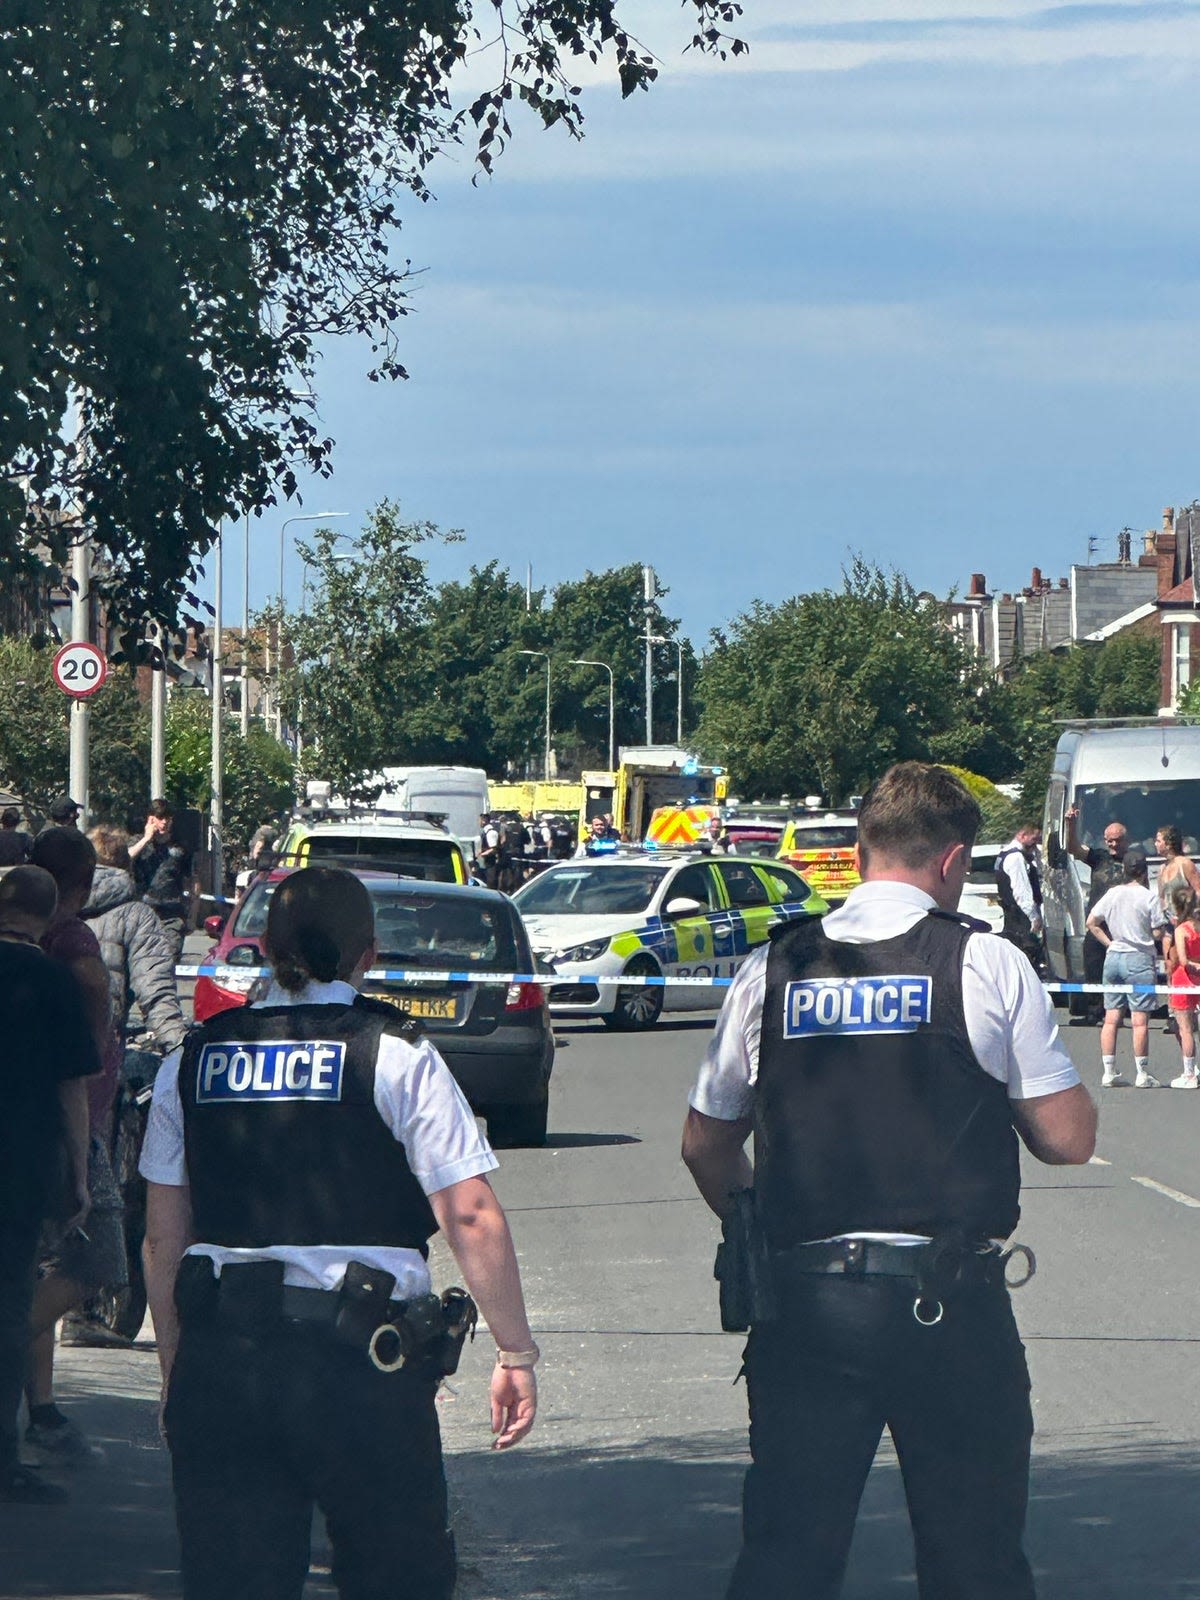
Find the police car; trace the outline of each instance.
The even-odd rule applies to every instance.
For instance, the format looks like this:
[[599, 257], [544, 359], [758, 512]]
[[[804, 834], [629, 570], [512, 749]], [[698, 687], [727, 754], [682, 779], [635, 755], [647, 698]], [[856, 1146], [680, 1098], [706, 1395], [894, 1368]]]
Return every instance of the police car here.
[[635, 1030], [652, 1027], [663, 1011], [710, 1010], [720, 1005], [725, 990], [697, 985], [670, 987], [595, 982], [598, 977], [730, 977], [780, 919], [823, 913], [828, 907], [796, 870], [778, 861], [659, 852], [583, 858], [554, 865], [526, 884], [514, 896], [534, 950], [565, 980], [550, 987], [549, 1005], [557, 1015], [599, 1016], [612, 1029]]

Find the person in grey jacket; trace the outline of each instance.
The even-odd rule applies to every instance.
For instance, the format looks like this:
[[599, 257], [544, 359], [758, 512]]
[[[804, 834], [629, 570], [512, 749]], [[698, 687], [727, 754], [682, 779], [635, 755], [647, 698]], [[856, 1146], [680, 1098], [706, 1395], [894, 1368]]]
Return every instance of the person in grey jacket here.
[[181, 1045], [186, 1029], [176, 987], [171, 943], [153, 909], [140, 898], [128, 868], [128, 835], [119, 828], [101, 824], [88, 834], [97, 850], [97, 868], [91, 895], [81, 915], [96, 935], [110, 976], [113, 1018], [123, 1037], [132, 1000], [136, 1000], [147, 1027], [153, 1032], [164, 1055]]

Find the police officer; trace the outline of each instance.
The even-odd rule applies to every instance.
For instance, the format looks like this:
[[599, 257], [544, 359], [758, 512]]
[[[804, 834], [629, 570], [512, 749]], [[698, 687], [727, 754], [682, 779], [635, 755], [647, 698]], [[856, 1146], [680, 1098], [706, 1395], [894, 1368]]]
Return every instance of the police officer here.
[[[903, 762], [880, 778], [859, 812], [858, 854], [863, 883], [827, 918], [786, 921], [734, 979], [694, 1092], [684, 1136], [684, 1157], [704, 1198], [717, 1214], [736, 1213], [735, 1194], [751, 1185], [774, 1305], [754, 1322], [746, 1350], [752, 1462], [745, 1485], [742, 1551], [728, 1592], [731, 1600], [833, 1600], [839, 1593], [859, 1501], [883, 1427], [889, 1428], [904, 1473], [922, 1600], [1030, 1600], [1035, 1590], [1022, 1546], [1032, 1424], [1024, 1353], [1011, 1315], [1001, 1249], [1019, 1219], [1018, 1134], [1035, 1157], [1053, 1164], [1086, 1162], [1094, 1149], [1095, 1109], [1058, 1040], [1051, 1004], [1024, 955], [956, 912], [980, 815], [973, 798], [942, 768]], [[753, 1170], [743, 1147], [754, 1132]]]
[[164, 1427], [171, 1454], [186, 1600], [299, 1600], [307, 1575], [312, 1504], [324, 1511], [334, 1553], [333, 1572], [342, 1600], [447, 1600], [454, 1588], [455, 1564], [434, 1400], [471, 1305], [462, 1291], [447, 1291], [447, 1309], [430, 1295], [427, 1241], [441, 1227], [499, 1347], [491, 1385], [491, 1424], [500, 1450], [524, 1438], [535, 1420], [537, 1361], [507, 1222], [485, 1176], [497, 1164], [445, 1064], [397, 1011], [355, 994], [375, 954], [371, 902], [360, 880], [338, 869], [313, 866], [281, 882], [271, 901], [264, 944], [274, 977], [262, 1004], [219, 1014], [194, 1032], [158, 1075], [141, 1166], [148, 1181], [147, 1283], [164, 1380]]
[[1044, 960], [1041, 875], [1037, 860], [1037, 850], [1041, 837], [1041, 829], [1030, 822], [1019, 827], [1012, 841], [997, 854], [995, 870], [999, 897], [1004, 917], [1002, 935], [1024, 953], [1040, 971]]

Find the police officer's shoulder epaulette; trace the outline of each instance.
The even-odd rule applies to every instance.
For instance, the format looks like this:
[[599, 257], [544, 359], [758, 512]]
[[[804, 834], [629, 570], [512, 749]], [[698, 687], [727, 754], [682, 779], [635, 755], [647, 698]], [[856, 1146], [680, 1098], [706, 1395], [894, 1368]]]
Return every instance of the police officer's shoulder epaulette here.
[[383, 1022], [384, 1032], [394, 1037], [399, 1037], [411, 1042], [421, 1037], [424, 1031], [420, 1022], [409, 1014], [400, 1002], [378, 997], [366, 997], [359, 994], [354, 1001], [355, 1009], [380, 1017]]
[[986, 922], [961, 912], [953, 912], [940, 909], [935, 909], [928, 912], [928, 916], [952, 922], [971, 932], [982, 933], [988, 933], [992, 931], [990, 925]]

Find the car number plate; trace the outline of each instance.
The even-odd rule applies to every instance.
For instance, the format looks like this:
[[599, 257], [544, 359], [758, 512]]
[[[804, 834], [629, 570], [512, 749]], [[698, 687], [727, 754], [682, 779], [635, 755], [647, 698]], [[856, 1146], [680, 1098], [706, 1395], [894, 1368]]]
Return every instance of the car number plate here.
[[413, 1017], [435, 1020], [456, 1021], [458, 1012], [458, 1000], [457, 996], [441, 997], [415, 996], [408, 997], [402, 995], [394, 996]]

